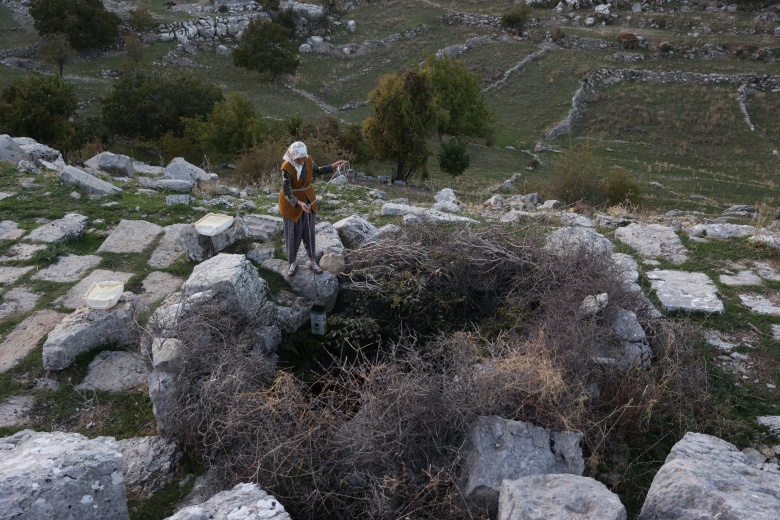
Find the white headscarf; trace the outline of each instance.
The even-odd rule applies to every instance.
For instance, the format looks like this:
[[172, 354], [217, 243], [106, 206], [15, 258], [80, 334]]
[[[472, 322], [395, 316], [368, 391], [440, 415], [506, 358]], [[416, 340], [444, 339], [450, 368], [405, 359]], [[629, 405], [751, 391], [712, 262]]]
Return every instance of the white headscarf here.
[[292, 143], [285, 153], [283, 159], [293, 165], [296, 169], [298, 181], [300, 179], [303, 166], [296, 163], [294, 160], [308, 156], [306, 145], [302, 142], [298, 141], [293, 143]]

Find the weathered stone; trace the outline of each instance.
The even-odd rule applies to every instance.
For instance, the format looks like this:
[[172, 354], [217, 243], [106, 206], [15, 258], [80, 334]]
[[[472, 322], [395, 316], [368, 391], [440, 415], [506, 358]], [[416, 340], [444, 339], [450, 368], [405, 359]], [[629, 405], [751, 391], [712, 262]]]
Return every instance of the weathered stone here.
[[723, 215], [737, 215], [742, 216], [757, 217], [759, 216], [759, 212], [757, 208], [753, 206], [749, 205], [734, 205], [723, 211]]
[[185, 194], [181, 194], [177, 195], [166, 195], [166, 205], [170, 206], [171, 205], [178, 204], [189, 205], [193, 200], [192, 196]]
[[99, 353], [89, 365], [88, 372], [83, 381], [76, 386], [77, 389], [85, 389], [109, 392], [119, 392], [133, 390], [144, 384], [150, 371], [143, 357], [135, 353], [124, 351], [105, 351]]
[[723, 223], [717, 224], [697, 224], [688, 230], [689, 235], [693, 236], [720, 239], [727, 239], [736, 237], [749, 236], [753, 235], [756, 231], [755, 227], [747, 225], [739, 225]]
[[575, 213], [561, 213], [560, 217], [562, 225], [567, 226], [594, 227], [594, 223], [588, 218], [582, 215]]
[[172, 482], [176, 474], [182, 454], [178, 449], [175, 441], [159, 436], [150, 436], [146, 437], [138, 437], [117, 441], [117, 448], [122, 454], [122, 464], [125, 483], [127, 490], [143, 499], [146, 499]]
[[100, 310], [83, 307], [64, 318], [49, 334], [43, 348], [43, 365], [45, 370], [61, 370], [68, 367], [79, 354], [90, 351], [98, 347], [110, 345], [125, 345], [133, 342], [137, 298], [131, 293], [125, 292], [116, 307], [106, 310]]
[[543, 210], [553, 210], [558, 209], [562, 206], [561, 205], [560, 201], [552, 199], [549, 199], [544, 202], [538, 209]]
[[763, 279], [774, 281], [780, 281], [780, 274], [770, 263], [761, 261], [753, 261], [753, 268], [758, 275]]
[[780, 506], [780, 496], [776, 491], [780, 485], [780, 473], [760, 470], [748, 464], [746, 456], [730, 443], [709, 435], [689, 432], [672, 449], [664, 464], [654, 478], [639, 516], [639, 520], [683, 518], [709, 518], [765, 520], [776, 519]]
[[778, 340], [780, 340], [780, 324], [773, 324], [772, 323], [771, 328], [773, 339]]
[[90, 193], [98, 195], [116, 195], [122, 193], [122, 189], [110, 183], [73, 166], [65, 166], [59, 175], [60, 180], [69, 184], [84, 188]]
[[0, 267], [0, 284], [11, 285], [28, 272], [35, 268], [32, 266], [25, 266], [23, 267]]
[[275, 253], [275, 248], [271, 245], [263, 246], [258, 244], [258, 246], [246, 253], [246, 257], [250, 260], [258, 264], [262, 264], [264, 261], [273, 257]]
[[434, 203], [431, 210], [449, 213], [460, 213], [462, 210], [459, 204], [454, 202], [448, 201], [441, 201]]
[[136, 173], [144, 175], [151, 175], [158, 176], [163, 174], [165, 169], [159, 166], [152, 166], [142, 162], [137, 161], [133, 161], [133, 167]]
[[591, 228], [585, 227], [568, 226], [556, 230], [547, 237], [545, 249], [558, 256], [578, 253], [584, 251], [595, 254], [611, 254], [614, 248], [614, 244], [608, 239]]
[[5, 512], [4, 517], [25, 520], [53, 519], [62, 520], [129, 520], [125, 487], [122, 472], [122, 458], [112, 437], [99, 437], [91, 440], [77, 433], [51, 432], [37, 432], [25, 430], [0, 440], [0, 483], [0, 501]]
[[608, 293], [601, 293], [597, 295], [590, 295], [585, 297], [579, 308], [579, 315], [582, 317], [592, 316], [598, 314], [608, 306], [609, 300]]
[[403, 204], [389, 202], [384, 204], [381, 209], [381, 215], [388, 216], [400, 216], [413, 215], [423, 220], [435, 223], [446, 222], [461, 222], [476, 223], [476, 221], [470, 218], [462, 216], [454, 215], [436, 210]]
[[250, 214], [243, 217], [249, 230], [248, 236], [261, 242], [268, 242], [272, 240], [283, 232], [283, 218], [269, 215]]
[[2, 134], [0, 137], [0, 161], [4, 161], [16, 164], [23, 160], [31, 161], [31, 159], [15, 141], [7, 134]]
[[351, 249], [356, 249], [366, 242], [373, 240], [377, 234], [378, 230], [375, 226], [363, 218], [357, 215], [352, 215], [335, 223], [333, 226], [337, 231], [341, 242], [347, 247]]
[[26, 287], [18, 287], [10, 290], [2, 295], [2, 303], [0, 303], [0, 320], [3, 320], [13, 315], [19, 315], [31, 311], [35, 306], [41, 294], [32, 292]]
[[138, 295], [139, 299], [139, 309], [142, 311], [151, 309], [159, 301], [178, 290], [181, 286], [184, 280], [181, 278], [169, 273], [155, 271], [149, 274], [142, 282], [141, 287], [141, 291]]
[[647, 258], [662, 258], [676, 264], [684, 263], [687, 259], [687, 250], [672, 228], [657, 224], [641, 224], [633, 223], [627, 226], [619, 228], [615, 231], [615, 237], [638, 251], [643, 256]]
[[58, 258], [57, 262], [42, 270], [33, 275], [31, 279], [58, 282], [71, 282], [79, 280], [86, 275], [86, 273], [98, 265], [102, 259], [98, 256], [94, 255], [79, 256], [70, 254]]
[[613, 264], [623, 280], [628, 283], [633, 283], [637, 282], [639, 278], [638, 265], [632, 256], [622, 253], [614, 253], [611, 255]]
[[283, 305], [277, 306], [275, 319], [278, 326], [288, 334], [293, 334], [310, 321], [311, 302], [302, 297], [297, 297]]
[[181, 157], [177, 157], [172, 160], [165, 169], [163, 176], [164, 179], [184, 180], [192, 182], [203, 181], [209, 181], [210, 179], [209, 175], [202, 169], [189, 163]]
[[190, 180], [162, 178], [152, 182], [154, 188], [164, 189], [181, 193], [190, 193], [195, 186], [195, 182]]
[[761, 229], [756, 234], [748, 239], [749, 241], [757, 243], [776, 249], [780, 249], [780, 234], [765, 230]]
[[208, 500], [200, 504], [183, 508], [165, 520], [187, 520], [232, 519], [244, 519], [291, 520], [289, 516], [282, 505], [273, 497], [253, 483], [238, 484], [230, 490], [219, 492]]
[[222, 253], [196, 266], [188, 280], [184, 284], [182, 288], [184, 295], [191, 295], [205, 291], [213, 291], [221, 297], [229, 301], [237, 311], [241, 312], [247, 316], [254, 316], [265, 301], [268, 290], [267, 283], [258, 276], [257, 269], [243, 255]]
[[5, 220], [0, 223], [0, 240], [15, 240], [21, 237], [26, 231], [22, 229], [19, 229], [17, 223], [9, 220]]
[[[327, 222], [321, 222], [315, 225], [315, 240], [316, 256], [320, 257], [319, 261], [323, 269], [328, 270], [324, 266], [331, 268], [341, 266], [343, 271], [343, 255], [344, 247], [339, 237], [339, 233], [331, 223]], [[298, 258], [299, 264], [305, 264], [309, 259], [305, 246], [302, 243], [298, 253]]]
[[753, 312], [758, 314], [780, 316], [780, 304], [773, 301], [768, 298], [761, 295], [739, 295], [741, 302]]
[[264, 268], [277, 272], [284, 276], [293, 289], [299, 294], [315, 304], [324, 306], [326, 310], [330, 310], [334, 307], [338, 293], [339, 287], [338, 279], [334, 275], [329, 272], [325, 271], [321, 274], [316, 274], [312, 271], [303, 267], [299, 268], [297, 273], [290, 278], [287, 274], [288, 263], [284, 260], [276, 259], [270, 259], [262, 263]]
[[22, 260], [29, 260], [39, 251], [44, 250], [48, 247], [44, 244], [31, 244], [21, 243], [19, 244], [15, 244], [7, 250], [5, 256], [0, 257], [0, 262], [4, 262]]
[[43, 310], [35, 312], [18, 325], [6, 338], [0, 345], [0, 373], [6, 372], [27, 356], [52, 329], [63, 319], [66, 315], [50, 310]]
[[134, 178], [136, 174], [132, 158], [125, 155], [115, 154], [111, 152], [105, 151], [84, 162], [85, 166], [108, 173], [113, 176], [126, 177]]
[[582, 475], [585, 466], [580, 445], [582, 434], [570, 432], [550, 433], [549, 430], [519, 421], [513, 421], [494, 416], [478, 417], [468, 433], [468, 446], [465, 456], [465, 493], [472, 498], [483, 498], [493, 501], [497, 500], [502, 480], [514, 480], [524, 476], [554, 473], [570, 473], [574, 475]]
[[756, 418], [758, 423], [767, 427], [774, 436], [780, 436], [780, 416], [760, 416]]
[[255, 336], [256, 340], [253, 346], [253, 351], [263, 355], [270, 355], [275, 353], [282, 341], [281, 331], [278, 325], [271, 325], [261, 327], [255, 331]]
[[729, 286], [762, 285], [762, 279], [750, 270], [741, 270], [735, 275], [720, 275], [720, 282], [725, 285]]
[[100, 269], [96, 269], [69, 290], [67, 294], [57, 299], [54, 303], [71, 310], [74, 310], [85, 305], [84, 296], [93, 283], [111, 281], [115, 281], [125, 283], [129, 281], [132, 276], [132, 273], [119, 272]]
[[65, 215], [62, 219], [56, 220], [43, 225], [33, 230], [22, 240], [50, 243], [81, 238], [85, 231], [87, 226], [88, 218], [82, 215], [73, 213]]
[[16, 143], [31, 159], [37, 163], [42, 162], [55, 163], [64, 165], [63, 157], [59, 151], [44, 144], [39, 143], [34, 139], [26, 137], [15, 137], [13, 139]]
[[153, 367], [156, 371], [167, 372], [174, 375], [178, 374], [183, 366], [184, 362], [182, 351], [182, 344], [177, 338], [153, 338], [151, 345], [151, 351]]
[[[26, 424], [29, 420], [29, 414], [35, 399], [31, 396], [11, 396], [0, 403], [0, 428], [18, 426]], [[2, 492], [0, 492], [0, 500], [2, 497]], [[0, 444], [0, 450], [2, 450], [2, 444]]]
[[214, 236], [207, 236], [199, 234], [193, 225], [182, 230], [179, 236], [179, 243], [190, 259], [200, 262], [212, 257], [240, 240], [247, 238], [249, 230], [243, 219], [237, 217], [233, 219], [233, 224], [226, 230]]
[[151, 267], [158, 268], [165, 268], [169, 267], [180, 257], [186, 252], [181, 243], [181, 238], [192, 229], [192, 224], [174, 224], [165, 227], [163, 236], [158, 245], [152, 254], [148, 262]]
[[667, 312], [681, 311], [688, 312], [699, 312], [711, 314], [724, 314], [724, 306], [722, 302], [717, 296], [717, 288], [706, 274], [702, 273], [667, 270], [654, 270], [646, 273], [652, 287], [661, 303], [662, 309]]
[[615, 313], [610, 324], [611, 328], [621, 343], [622, 349], [618, 356], [615, 356], [616, 364], [619, 368], [625, 369], [638, 367], [645, 368], [649, 367], [652, 352], [644, 330], [637, 320], [636, 313], [618, 307]]
[[145, 250], [163, 230], [161, 226], [141, 220], [125, 220], [123, 219], [111, 233], [97, 250], [99, 252], [122, 253], [139, 253]]
[[173, 433], [173, 422], [175, 415], [179, 413], [179, 408], [172, 394], [176, 376], [167, 372], [153, 371], [149, 373], [147, 382], [150, 396], [153, 406], [153, 412], [157, 422], [157, 426], [158, 434], [164, 435]]
[[499, 499], [498, 520], [573, 520], [627, 520], [627, 512], [617, 495], [608, 490], [605, 485], [592, 478], [568, 474], [530, 475], [516, 480], [504, 480], [501, 486]]

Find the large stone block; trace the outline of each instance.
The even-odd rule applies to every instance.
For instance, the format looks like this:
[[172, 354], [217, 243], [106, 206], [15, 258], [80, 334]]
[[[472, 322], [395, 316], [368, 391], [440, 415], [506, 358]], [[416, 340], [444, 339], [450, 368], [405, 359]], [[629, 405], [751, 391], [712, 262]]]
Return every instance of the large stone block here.
[[87, 217], [76, 213], [72, 213], [64, 216], [64, 217], [45, 224], [35, 229], [23, 239], [26, 241], [32, 241], [50, 243], [80, 238], [86, 230], [88, 219]]
[[335, 223], [333, 226], [337, 231], [342, 243], [351, 249], [355, 249], [376, 237], [378, 230], [375, 226], [363, 218], [357, 215], [352, 215]]
[[235, 243], [248, 237], [249, 230], [242, 218], [234, 218], [232, 226], [223, 232], [213, 236], [207, 236], [199, 234], [193, 225], [182, 229], [179, 235], [178, 242], [181, 247], [192, 260], [200, 262], [212, 257]]
[[636, 250], [643, 256], [647, 258], [661, 258], [676, 264], [684, 263], [687, 259], [687, 250], [671, 227], [658, 224], [643, 224], [633, 223], [627, 226], [618, 228], [615, 232], [615, 237]]
[[62, 320], [49, 334], [43, 348], [43, 365], [46, 370], [61, 370], [70, 366], [78, 355], [101, 346], [131, 344], [134, 339], [134, 327], [137, 304], [137, 297], [131, 293], [126, 292], [115, 307], [107, 310], [98, 310], [87, 307], [80, 308]]
[[165, 372], [154, 371], [149, 373], [147, 382], [149, 391], [149, 395], [153, 405], [153, 411], [157, 424], [157, 430], [160, 435], [168, 435], [173, 433], [174, 429], [174, 420], [179, 411], [177, 404], [173, 396], [173, 391], [175, 383], [175, 375]]
[[192, 182], [203, 181], [208, 181], [210, 178], [208, 174], [202, 169], [189, 163], [181, 157], [177, 157], [172, 160], [165, 169], [163, 176], [166, 179], [183, 180]]
[[99, 252], [124, 253], [139, 253], [144, 251], [164, 229], [160, 226], [143, 220], [124, 220], [123, 218], [97, 250]]
[[0, 137], [0, 160], [17, 164], [23, 160], [30, 161], [31, 159], [17, 143], [7, 134], [2, 134]]
[[85, 166], [108, 173], [113, 176], [126, 177], [135, 177], [136, 173], [133, 163], [133, 159], [128, 156], [105, 151], [84, 162]]
[[242, 483], [229, 490], [220, 492], [201, 504], [186, 507], [165, 520], [177, 520], [240, 519], [291, 520], [289, 516], [282, 505], [273, 497], [253, 483]]
[[717, 296], [718, 289], [705, 273], [668, 270], [653, 270], [646, 273], [652, 287], [661, 303], [662, 309], [668, 312], [680, 311], [689, 312], [698, 312], [710, 314], [723, 314], [725, 310], [723, 303]]
[[182, 287], [183, 293], [187, 296], [206, 291], [213, 291], [217, 298], [227, 299], [236, 310], [248, 316], [254, 316], [265, 302], [268, 291], [267, 282], [258, 276], [257, 270], [244, 255], [222, 253], [196, 266], [191, 275]]
[[48, 433], [25, 430], [0, 440], [0, 505], [0, 517], [18, 520], [106, 520], [129, 520], [126, 493], [122, 470], [122, 456], [114, 439], [109, 437], [99, 437], [91, 440], [77, 433], [52, 432]]
[[82, 170], [72, 166], [66, 166], [60, 174], [60, 178], [63, 182], [83, 188], [92, 194], [101, 195], [114, 195], [122, 193], [122, 189], [110, 183], [92, 175]]
[[284, 226], [282, 217], [278, 217], [269, 215], [251, 214], [243, 217], [248, 227], [248, 236], [262, 242], [268, 242], [272, 240], [283, 233]]
[[175, 441], [159, 436], [150, 436], [126, 439], [117, 442], [117, 447], [123, 456], [122, 465], [126, 488], [144, 500], [173, 482], [182, 454], [178, 449]]
[[291, 277], [287, 275], [288, 264], [285, 260], [275, 259], [269, 259], [263, 262], [263, 267], [276, 272], [282, 275], [296, 292], [308, 300], [316, 304], [324, 306], [327, 310], [331, 310], [335, 305], [339, 290], [339, 284], [338, 279], [334, 275], [327, 271], [320, 274], [316, 274], [312, 271], [304, 267], [300, 267], [295, 275]]

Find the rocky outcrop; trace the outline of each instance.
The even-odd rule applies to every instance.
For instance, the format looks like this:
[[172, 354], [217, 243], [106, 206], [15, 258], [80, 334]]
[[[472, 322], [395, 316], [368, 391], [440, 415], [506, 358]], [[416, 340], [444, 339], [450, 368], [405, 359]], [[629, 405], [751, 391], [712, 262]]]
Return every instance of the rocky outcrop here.
[[254, 483], [237, 484], [232, 490], [219, 492], [204, 503], [183, 508], [165, 520], [197, 520], [220, 519], [246, 519], [291, 520], [289, 516], [282, 505], [271, 495], [261, 489]]
[[3, 517], [24, 520], [54, 519], [61, 520], [129, 520], [125, 487], [122, 470], [122, 456], [114, 439], [109, 437], [99, 437], [91, 440], [79, 434], [58, 432], [42, 433], [26, 430], [0, 440], [0, 501]]
[[650, 520], [680, 518], [724, 518], [762, 520], [776, 520], [780, 506], [780, 496], [776, 491], [780, 486], [780, 472], [776, 469], [763, 471], [760, 466], [764, 459], [757, 465], [735, 446], [719, 438], [704, 434], [688, 432], [672, 449], [665, 462], [654, 478], [639, 516], [639, 520]]
[[182, 455], [174, 441], [160, 436], [149, 436], [126, 439], [117, 442], [117, 448], [122, 455], [122, 468], [126, 487], [128, 491], [138, 496], [142, 499], [146, 499], [172, 482], [175, 476]]
[[182, 290], [185, 295], [193, 295], [200, 292], [211, 291], [218, 297], [227, 301], [236, 311], [251, 317], [257, 314], [266, 299], [268, 288], [266, 282], [258, 276], [257, 269], [243, 255], [222, 253], [196, 266], [188, 280], [184, 283]]
[[376, 237], [378, 230], [375, 226], [363, 218], [357, 215], [352, 215], [335, 223], [333, 226], [337, 231], [342, 243], [347, 247], [351, 249], [355, 249]]

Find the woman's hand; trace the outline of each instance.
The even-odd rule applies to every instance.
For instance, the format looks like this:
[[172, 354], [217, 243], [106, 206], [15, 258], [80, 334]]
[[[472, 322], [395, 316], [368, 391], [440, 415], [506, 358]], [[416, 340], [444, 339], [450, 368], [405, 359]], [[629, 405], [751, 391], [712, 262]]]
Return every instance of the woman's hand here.
[[297, 204], [300, 206], [305, 213], [310, 213], [311, 211], [311, 205], [303, 202], [304, 201], [298, 200]]
[[349, 163], [345, 160], [338, 160], [331, 165], [332, 169], [335, 170]]

